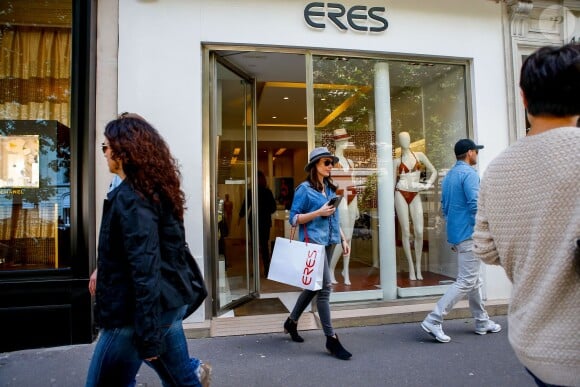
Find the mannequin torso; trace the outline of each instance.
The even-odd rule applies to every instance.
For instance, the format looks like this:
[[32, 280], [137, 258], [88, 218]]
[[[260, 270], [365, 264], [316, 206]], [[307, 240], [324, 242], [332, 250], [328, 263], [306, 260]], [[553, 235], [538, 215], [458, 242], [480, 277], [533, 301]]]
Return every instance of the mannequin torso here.
[[[410, 149], [410, 135], [406, 132], [399, 133], [399, 141], [401, 145], [401, 158], [394, 159], [394, 176], [396, 180], [395, 189], [395, 208], [398, 220], [401, 227], [401, 236], [403, 249], [408, 262], [409, 270], [409, 278], [412, 280], [423, 279], [421, 272], [421, 258], [423, 246], [423, 209], [419, 193], [432, 187], [437, 177], [437, 172], [426, 156], [421, 152], [412, 152]], [[410, 244], [410, 218], [413, 224], [416, 267], [413, 267], [413, 263]], [[431, 174], [426, 184], [421, 182], [421, 169], [422, 165]]]

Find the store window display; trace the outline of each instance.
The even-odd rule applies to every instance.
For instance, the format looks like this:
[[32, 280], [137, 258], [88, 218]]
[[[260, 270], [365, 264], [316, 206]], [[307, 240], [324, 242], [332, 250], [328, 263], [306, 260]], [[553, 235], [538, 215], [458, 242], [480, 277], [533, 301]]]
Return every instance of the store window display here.
[[[313, 57], [315, 146], [327, 146], [343, 159], [333, 168], [332, 177], [336, 184], [345, 189], [339, 209], [341, 224], [351, 242], [351, 254], [345, 257], [340, 250], [334, 252], [331, 262], [336, 300], [357, 299], [365, 295], [356, 292], [381, 290], [390, 297], [413, 297], [436, 294], [456, 277], [456, 264], [446, 242], [445, 222], [441, 215], [441, 183], [446, 171], [455, 162], [448, 150], [457, 140], [469, 134], [469, 121], [466, 90], [466, 67], [464, 63], [438, 63], [414, 61], [395, 61], [323, 55]], [[337, 296], [341, 291], [354, 294]]]
[[[355, 222], [359, 217], [359, 212], [356, 188], [352, 178], [354, 170], [354, 161], [345, 157], [345, 149], [348, 147], [351, 137], [344, 128], [340, 128], [333, 131], [333, 139], [335, 147], [335, 155], [339, 161], [334, 167], [332, 173], [333, 180], [338, 187], [337, 192], [337, 196], [343, 196], [338, 208], [340, 224], [349, 246], [351, 245]], [[331, 274], [331, 282], [334, 284], [338, 283], [335, 276], [335, 270], [341, 255], [343, 259], [343, 269], [341, 273], [343, 277], [345, 285], [351, 285], [349, 273], [350, 254], [343, 254], [343, 248], [337, 247], [333, 253], [330, 266]]]
[[71, 266], [70, 244], [71, 150], [70, 131], [72, 102], [71, 72], [74, 67], [72, 61], [72, 0], [60, 1], [57, 10], [51, 2], [36, 2], [31, 14], [31, 2], [21, 1], [10, 2], [10, 7], [4, 6], [0, 15], [0, 45], [2, 52], [0, 63], [0, 83], [2, 87], [2, 97], [0, 101], [0, 271], [63, 269]]
[[0, 137], [0, 153], [2, 157], [0, 160], [0, 188], [13, 187], [26, 187], [39, 188], [39, 135], [29, 135], [27, 136], [4, 136]]
[[[408, 263], [409, 280], [422, 280], [421, 263], [423, 248], [423, 231], [424, 225], [423, 206], [421, 201], [420, 192], [431, 189], [437, 177], [437, 171], [423, 152], [414, 152], [410, 150], [411, 140], [409, 132], [400, 132], [399, 137], [399, 142], [401, 146], [401, 157], [394, 160], [395, 194], [395, 210], [401, 230], [401, 238], [403, 250]], [[413, 263], [413, 258], [411, 250], [411, 242], [410, 223], [413, 223], [413, 235], [415, 259], [415, 267]], [[421, 171], [424, 166], [430, 176], [427, 181], [421, 182]]]

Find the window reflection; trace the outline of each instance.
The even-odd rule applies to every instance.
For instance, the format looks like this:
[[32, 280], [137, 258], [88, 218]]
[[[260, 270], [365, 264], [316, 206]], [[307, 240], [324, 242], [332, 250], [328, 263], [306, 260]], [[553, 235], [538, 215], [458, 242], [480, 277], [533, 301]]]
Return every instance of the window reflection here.
[[[440, 212], [440, 189], [442, 178], [455, 161], [452, 149], [457, 139], [467, 136], [467, 110], [465, 90], [465, 65], [408, 61], [383, 61], [372, 59], [325, 56], [314, 57], [314, 106], [316, 130], [315, 137], [316, 146], [327, 146], [345, 160], [333, 172], [333, 178], [347, 200], [343, 200], [344, 208], [339, 208], [341, 225], [352, 237], [350, 257], [343, 257], [339, 248], [331, 264], [337, 291], [370, 290], [380, 286], [378, 267], [390, 258], [385, 252], [378, 253], [378, 239], [386, 233], [395, 233], [397, 282], [398, 289], [444, 284], [456, 276], [456, 267], [446, 243], [445, 229]], [[428, 169], [425, 162], [417, 162], [417, 168], [409, 172], [417, 175], [417, 184], [423, 186], [414, 196], [413, 206], [422, 208], [414, 225], [412, 217], [396, 219], [394, 230], [378, 229], [378, 208], [386, 199], [378, 196], [378, 173], [390, 175], [396, 183], [397, 175], [394, 171], [382, 171], [378, 169], [378, 160], [387, 156], [395, 161], [401, 159], [401, 146], [399, 139], [401, 132], [411, 139], [406, 146], [410, 155], [418, 155], [431, 164]], [[375, 69], [378, 62], [388, 63], [390, 87], [390, 109], [392, 136], [387, 146], [377, 147], [377, 136], [375, 118], [375, 85]], [[400, 225], [409, 225], [409, 233]], [[413, 273], [419, 266], [422, 274]], [[409, 265], [408, 256], [414, 264]]]
[[70, 266], [70, 104], [72, 23], [72, 2], [51, 0], [41, 2], [29, 0], [25, 1], [3, 1], [0, 17], [0, 270], [21, 270], [61, 268]]

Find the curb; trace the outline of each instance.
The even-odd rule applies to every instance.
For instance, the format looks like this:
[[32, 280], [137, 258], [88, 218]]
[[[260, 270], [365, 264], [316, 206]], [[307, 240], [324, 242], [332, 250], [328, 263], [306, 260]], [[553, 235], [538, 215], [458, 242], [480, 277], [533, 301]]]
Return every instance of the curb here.
[[[397, 301], [389, 303], [365, 304], [362, 308], [355, 305], [331, 305], [332, 311], [332, 322], [334, 328], [358, 327], [415, 322], [421, 322], [433, 308], [438, 299], [431, 300]], [[273, 333], [283, 333], [282, 323], [288, 314], [281, 315], [264, 315], [222, 318], [215, 318], [198, 323], [183, 323], [185, 335], [189, 339]], [[487, 300], [485, 306], [489, 316], [507, 315], [509, 300]], [[463, 299], [457, 303], [452, 311], [445, 318], [452, 319], [471, 318], [468, 301]], [[301, 330], [321, 329], [318, 313], [309, 312], [302, 315], [300, 324], [304, 326], [302, 320], [310, 320], [310, 316], [314, 317], [314, 325], [310, 324]]]

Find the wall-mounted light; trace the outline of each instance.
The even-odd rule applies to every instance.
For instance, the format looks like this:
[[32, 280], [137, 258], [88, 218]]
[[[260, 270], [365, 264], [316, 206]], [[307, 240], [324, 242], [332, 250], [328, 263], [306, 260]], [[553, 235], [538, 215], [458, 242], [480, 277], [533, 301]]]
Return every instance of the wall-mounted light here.
[[239, 147], [235, 147], [237, 148], [234, 148], [233, 154], [234, 156], [238, 156], [240, 153], [241, 149]]
[[275, 153], [275, 156], [279, 156], [285, 152], [286, 150], [286, 148], [282, 148], [278, 149]]

